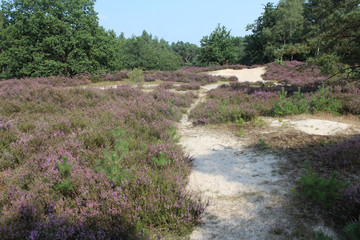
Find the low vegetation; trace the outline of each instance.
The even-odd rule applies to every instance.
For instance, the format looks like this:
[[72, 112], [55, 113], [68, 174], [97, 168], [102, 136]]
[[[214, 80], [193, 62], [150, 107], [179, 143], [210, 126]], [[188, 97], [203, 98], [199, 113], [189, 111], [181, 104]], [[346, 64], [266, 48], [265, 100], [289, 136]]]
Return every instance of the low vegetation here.
[[[225, 123], [235, 127], [238, 136], [245, 139], [252, 139], [254, 145], [265, 151], [271, 151], [289, 159], [283, 171], [293, 177], [298, 186], [295, 192], [302, 193], [294, 196], [298, 204], [304, 204], [321, 212], [326, 219], [331, 219], [333, 226], [342, 236], [358, 236], [358, 218], [360, 214], [359, 187], [359, 181], [356, 177], [359, 173], [359, 136], [355, 135], [346, 137], [315, 136], [293, 132], [284, 132], [265, 134], [253, 130], [264, 127], [262, 117], [277, 117], [281, 123], [281, 118], [289, 115], [306, 114], [337, 116], [356, 114], [353, 103], [357, 98], [359, 89], [357, 83], [344, 84], [324, 82], [325, 77], [319, 73], [312, 79], [308, 79], [309, 71], [318, 71], [311, 66], [300, 63], [292, 63], [284, 62], [281, 66], [277, 63], [270, 64], [265, 76], [272, 74], [277, 78], [283, 81], [281, 85], [255, 83], [232, 83], [208, 92], [207, 100], [198, 104], [190, 114], [194, 124], [214, 124]], [[294, 167], [304, 170], [294, 172]], [[289, 73], [293, 72], [295, 77], [289, 77]], [[280, 70], [285, 66], [287, 71]], [[274, 232], [282, 232], [276, 228]], [[304, 213], [304, 218], [310, 215]]]
[[206, 205], [192, 193], [185, 190], [192, 159], [185, 156], [178, 145], [174, 122], [179, 120], [183, 109], [189, 106], [195, 96], [191, 93], [180, 95], [161, 89], [147, 94], [136, 88], [123, 86], [105, 91], [81, 88], [82, 79], [46, 78], [4, 81], [0, 83], [0, 144], [0, 235], [5, 239], [52, 239], [59, 236], [63, 239], [109, 239], [129, 238], [144, 239], [154, 232], [165, 232], [176, 235], [186, 233], [199, 222]]

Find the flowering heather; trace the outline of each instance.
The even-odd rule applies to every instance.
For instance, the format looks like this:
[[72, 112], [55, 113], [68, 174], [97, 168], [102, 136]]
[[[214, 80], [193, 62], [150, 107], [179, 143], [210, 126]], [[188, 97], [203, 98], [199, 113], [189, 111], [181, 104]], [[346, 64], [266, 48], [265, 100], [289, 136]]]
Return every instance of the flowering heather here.
[[115, 73], [111, 74], [111, 73], [106, 74], [106, 76], [100, 80], [107, 81], [120, 81], [128, 78], [128, 74], [129, 72], [125, 70], [123, 71], [122, 71]]
[[349, 109], [351, 113], [355, 114], [360, 115], [360, 94], [358, 94], [354, 96], [353, 95], [352, 99], [349, 104]]
[[176, 88], [179, 91], [196, 90], [199, 90], [201, 86], [200, 85], [199, 83], [195, 82], [189, 82], [191, 83], [186, 83], [182, 84]]
[[238, 65], [217, 65], [205, 67], [187, 66], [179, 70], [181, 71], [185, 71], [197, 73], [204, 72], [215, 71], [225, 69], [233, 69], [237, 70], [246, 69], [250, 69], [259, 67], [259, 65], [254, 65], [250, 66], [242, 65], [236, 64]]
[[181, 70], [175, 71], [158, 71], [152, 74], [147, 74], [144, 79], [150, 79], [161, 80], [171, 82], [178, 82], [187, 83], [196, 82], [201, 85], [209, 84], [210, 83], [216, 82], [221, 79], [220, 78], [204, 73], [195, 73], [190, 71], [179, 69]]
[[66, 79], [48, 78], [12, 80], [0, 82], [0, 182], [0, 236], [5, 239], [145, 239], [149, 236], [148, 231], [163, 231], [175, 234], [183, 234], [191, 229], [199, 220], [206, 205], [185, 189], [190, 168], [190, 160], [176, 143], [176, 133], [173, 122], [179, 119], [184, 108], [189, 107], [194, 96], [191, 94], [179, 95], [163, 89], [146, 94], [139, 89], [123, 86], [105, 91], [67, 87], [84, 83], [84, 80], [72, 83]]
[[318, 69], [305, 63], [297, 61], [287, 62], [289, 61], [284, 61], [281, 65], [275, 62], [267, 64], [268, 67], [265, 74], [263, 76], [263, 80], [275, 80], [281, 83], [300, 86], [310, 85], [314, 84], [318, 84], [326, 79], [321, 73], [320, 69]]
[[357, 186], [351, 186], [344, 189], [340, 191], [341, 198], [338, 200], [333, 208], [330, 212], [333, 216], [334, 218], [339, 220], [343, 223], [345, 223], [349, 221], [356, 221], [360, 215], [360, 185], [355, 185]]
[[360, 137], [356, 136], [348, 140], [333, 146], [329, 147], [327, 155], [326, 162], [328, 165], [337, 167], [341, 168], [345, 168], [349, 171], [355, 171], [358, 173], [357, 169], [359, 169], [360, 165]]
[[207, 101], [199, 104], [194, 108], [190, 114], [194, 124], [216, 123], [233, 122], [244, 120], [249, 121], [258, 116], [266, 114], [271, 110], [273, 104], [278, 98], [278, 94], [274, 92], [269, 92], [258, 88], [249, 93], [250, 89], [244, 88], [237, 88], [232, 85], [228, 86], [223, 86], [209, 92]]

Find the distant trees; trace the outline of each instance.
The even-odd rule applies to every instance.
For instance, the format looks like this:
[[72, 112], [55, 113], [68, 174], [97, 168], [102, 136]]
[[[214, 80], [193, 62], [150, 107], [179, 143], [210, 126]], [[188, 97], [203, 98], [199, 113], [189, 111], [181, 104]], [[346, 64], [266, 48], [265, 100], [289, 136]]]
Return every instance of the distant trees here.
[[332, 0], [280, 0], [277, 6], [272, 3], [267, 3], [264, 7], [264, 12], [253, 24], [248, 25], [247, 29], [252, 31], [252, 34], [245, 37], [245, 52], [247, 63], [251, 64], [258, 63], [265, 63], [284, 58], [291, 60], [295, 59], [302, 60], [312, 60], [329, 69], [336, 66], [337, 61], [351, 65], [360, 65], [360, 0], [346, 0], [342, 1]]
[[161, 39], [160, 42], [155, 36], [155, 38], [150, 34], [145, 31], [143, 31], [142, 35], [138, 37], [134, 36], [124, 41], [123, 46], [123, 52], [124, 68], [129, 69], [136, 68], [140, 68], [144, 70], [149, 70], [153, 69], [162, 70], [175, 70], [179, 68], [184, 64], [180, 56], [176, 55], [171, 47], [165, 40]]
[[180, 56], [181, 56], [186, 65], [190, 65], [194, 64], [197, 56], [199, 52], [199, 48], [196, 44], [192, 44], [188, 42], [179, 41], [176, 43], [172, 43], [171, 48], [172, 46], [173, 51]]
[[226, 27], [218, 25], [215, 30], [208, 36], [204, 36], [200, 41], [201, 45], [200, 51], [198, 56], [200, 64], [208, 65], [213, 64], [218, 64], [222, 65], [230, 63], [235, 63], [239, 54], [238, 44], [239, 42], [239, 38], [235, 38], [230, 35], [230, 31], [227, 31]]
[[0, 18], [0, 68], [8, 77], [41, 76], [55, 75], [59, 74], [71, 76], [80, 73], [112, 72], [124, 69], [140, 68], [145, 69], [173, 70], [183, 66], [182, 58], [177, 55], [166, 41], [155, 38], [145, 32], [142, 36], [125, 39], [123, 35], [117, 37], [114, 31], [107, 31], [99, 26], [97, 14], [94, 9], [94, 0], [74, 0], [70, 1], [56, 0], [35, 0], [31, 1], [23, 0], [3, 0], [1, 5]]

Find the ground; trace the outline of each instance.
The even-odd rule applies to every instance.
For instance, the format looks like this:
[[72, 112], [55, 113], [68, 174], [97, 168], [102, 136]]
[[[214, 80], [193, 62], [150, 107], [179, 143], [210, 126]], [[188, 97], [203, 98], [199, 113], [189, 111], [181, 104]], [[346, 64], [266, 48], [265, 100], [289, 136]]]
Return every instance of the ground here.
[[[282, 171], [284, 165], [288, 164], [286, 159], [269, 151], [264, 151], [254, 148], [254, 138], [250, 136], [242, 138], [236, 135], [235, 131], [228, 127], [219, 125], [213, 126], [193, 126], [188, 117], [189, 112], [201, 101], [205, 101], [206, 91], [215, 88], [217, 84], [201, 87], [199, 98], [183, 117], [178, 126], [181, 137], [180, 143], [184, 148], [186, 153], [194, 157], [193, 170], [190, 176], [188, 189], [200, 193], [210, 204], [203, 218], [203, 224], [196, 228], [188, 238], [193, 239], [308, 239], [313, 232], [321, 229], [330, 236], [335, 236], [331, 229], [325, 227], [321, 218], [315, 216], [315, 224], [297, 219], [296, 214], [301, 215], [302, 210], [298, 211], [298, 207], [291, 204], [293, 196], [291, 190], [295, 187], [294, 180]], [[285, 119], [265, 118], [264, 123], [265, 127], [255, 132], [253, 136], [258, 137], [280, 131], [292, 131], [315, 135], [332, 135], [350, 133], [354, 131], [360, 132], [359, 126], [353, 122], [338, 118], [331, 121], [307, 115], [296, 117], [290, 117]], [[241, 81], [259, 81], [259, 77], [263, 73], [264, 68], [236, 70], [225, 70], [209, 73], [217, 76], [224, 72], [226, 76], [234, 75]]]

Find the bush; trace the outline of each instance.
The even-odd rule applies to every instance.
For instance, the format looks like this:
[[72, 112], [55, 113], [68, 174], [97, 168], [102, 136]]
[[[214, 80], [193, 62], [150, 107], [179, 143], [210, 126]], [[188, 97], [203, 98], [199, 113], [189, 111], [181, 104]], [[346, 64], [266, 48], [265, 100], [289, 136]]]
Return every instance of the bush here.
[[275, 115], [281, 115], [279, 116], [294, 114], [298, 114], [307, 112], [310, 107], [310, 103], [309, 99], [305, 98], [301, 92], [300, 87], [299, 87], [297, 92], [295, 92], [293, 97], [291, 98], [287, 98], [287, 91], [285, 91], [283, 87], [280, 92], [279, 95], [279, 101], [274, 104], [273, 110], [272, 110]]
[[141, 86], [145, 80], [145, 76], [142, 70], [138, 68], [134, 68], [130, 73], [128, 73], [129, 80], [133, 83], [139, 85], [137, 86]]
[[360, 95], [358, 94], [354, 96], [353, 97], [349, 105], [349, 109], [351, 113], [358, 115], [360, 115]]
[[360, 239], [360, 215], [358, 220], [354, 222], [348, 223], [344, 229], [344, 231], [348, 239], [352, 240], [356, 240]]
[[337, 100], [329, 96], [329, 87], [325, 88], [324, 85], [319, 86], [315, 94], [311, 92], [311, 95], [305, 95], [301, 92], [301, 88], [299, 87], [297, 92], [294, 92], [292, 97], [287, 97], [287, 91], [285, 91], [284, 86], [279, 94], [279, 101], [274, 104], [272, 111], [274, 115], [281, 115], [279, 116], [294, 114], [298, 114], [310, 112], [314, 113], [319, 112], [329, 112], [335, 115], [338, 114], [339, 110], [341, 107], [340, 101]]
[[311, 168], [309, 163], [306, 169], [306, 173], [301, 176], [301, 181], [300, 185], [305, 194], [311, 198], [314, 202], [320, 205], [324, 208], [330, 208], [334, 205], [335, 201], [341, 197], [340, 190], [343, 190], [348, 184], [340, 180], [336, 179], [336, 175], [334, 172], [329, 181], [323, 178], [318, 176]]

